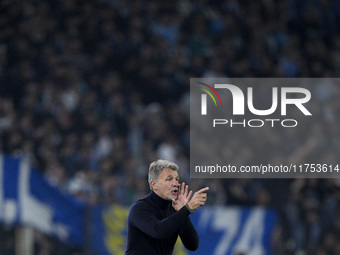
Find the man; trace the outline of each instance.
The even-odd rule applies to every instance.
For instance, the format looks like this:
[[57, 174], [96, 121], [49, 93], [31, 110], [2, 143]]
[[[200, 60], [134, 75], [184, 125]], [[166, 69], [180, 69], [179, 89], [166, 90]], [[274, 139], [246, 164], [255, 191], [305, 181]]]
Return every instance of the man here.
[[164, 160], [157, 160], [150, 164], [148, 179], [151, 192], [143, 198], [136, 201], [130, 208], [128, 219], [128, 230], [126, 255], [171, 255], [173, 251], [176, 241], [179, 235], [185, 247], [189, 250], [195, 251], [198, 248], [199, 238], [197, 233], [189, 218], [189, 214], [194, 212], [199, 206], [203, 206], [206, 202], [207, 196], [206, 191], [210, 188], [206, 187], [198, 191], [191, 197], [192, 191], [188, 192], [188, 186], [184, 182], [179, 186], [178, 166], [174, 163]]

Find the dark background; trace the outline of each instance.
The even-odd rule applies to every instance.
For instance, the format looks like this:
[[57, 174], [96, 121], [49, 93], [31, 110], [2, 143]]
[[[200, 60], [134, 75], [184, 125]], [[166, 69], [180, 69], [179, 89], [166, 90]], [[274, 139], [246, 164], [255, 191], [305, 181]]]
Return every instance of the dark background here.
[[[35, 163], [53, 185], [91, 204], [119, 204], [127, 206], [148, 192], [147, 171], [149, 163], [159, 157], [178, 162], [183, 180], [189, 181], [189, 77], [340, 77], [340, 2], [335, 0], [319, 0], [301, 1], [295, 0], [229, 1], [126, 1], [92, 0], [10, 1], [2, 0], [0, 6], [0, 148], [2, 154], [30, 154]], [[216, 179], [208, 181], [190, 180], [193, 190], [203, 185], [210, 185], [209, 205], [274, 206], [280, 214], [280, 222], [273, 241], [275, 254], [288, 254], [331, 255], [340, 253], [339, 179], [284, 179], [280, 180], [252, 179]], [[286, 144], [283, 136], [273, 137], [273, 141], [293, 155], [298, 155], [302, 160], [310, 158], [336, 162], [340, 149], [339, 87], [321, 84], [310, 89], [323, 108], [311, 109], [324, 119], [315, 127], [313, 139], [323, 150], [314, 151], [310, 142], [297, 137], [294, 144]], [[36, 232], [36, 254], [70, 254], [83, 251], [72, 251], [68, 248], [56, 249], [62, 245]], [[1, 225], [1, 254], [13, 254], [13, 229]], [[241, 157], [248, 158], [259, 144], [250, 144]], [[230, 142], [230, 147], [239, 146], [236, 140]]]

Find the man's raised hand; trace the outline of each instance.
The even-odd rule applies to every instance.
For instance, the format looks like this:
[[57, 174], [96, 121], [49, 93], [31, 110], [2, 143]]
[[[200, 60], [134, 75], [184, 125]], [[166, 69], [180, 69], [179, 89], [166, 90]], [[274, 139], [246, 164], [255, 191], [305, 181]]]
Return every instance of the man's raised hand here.
[[209, 189], [209, 187], [205, 187], [194, 193], [193, 197], [191, 199], [188, 203], [189, 208], [193, 211], [197, 209], [199, 206], [203, 206], [205, 203], [207, 199], [207, 193], [206, 193]]
[[187, 184], [186, 186], [184, 181], [178, 188], [178, 194], [177, 199], [173, 199], [172, 201], [172, 205], [175, 210], [177, 211], [187, 204], [192, 194], [192, 191], [188, 192], [188, 186]]

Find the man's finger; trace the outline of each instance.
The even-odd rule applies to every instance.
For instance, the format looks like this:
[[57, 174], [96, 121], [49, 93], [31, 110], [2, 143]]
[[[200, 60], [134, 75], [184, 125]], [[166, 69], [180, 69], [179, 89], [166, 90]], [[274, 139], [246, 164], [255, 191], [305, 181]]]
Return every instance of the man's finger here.
[[199, 194], [205, 192], [209, 190], [209, 187], [204, 187], [206, 188], [203, 188], [196, 192], [197, 193]]
[[187, 197], [188, 201], [189, 200], [192, 194], [192, 191], [190, 191]]
[[184, 196], [187, 197], [188, 191], [188, 185], [185, 186]]

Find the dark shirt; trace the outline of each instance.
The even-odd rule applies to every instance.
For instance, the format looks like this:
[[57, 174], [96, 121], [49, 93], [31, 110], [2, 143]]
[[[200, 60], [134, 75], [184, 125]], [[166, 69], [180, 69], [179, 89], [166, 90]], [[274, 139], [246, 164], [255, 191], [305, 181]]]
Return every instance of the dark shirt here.
[[193, 251], [197, 249], [199, 244], [199, 238], [197, 233], [189, 218], [190, 211], [184, 206], [177, 212], [172, 208], [172, 201], [164, 200], [152, 191], [148, 195], [143, 198], [136, 201], [131, 207], [129, 212], [128, 221], [127, 248], [125, 254], [128, 255], [171, 255], [174, 249], [174, 246], [179, 235], [185, 247], [189, 250]]

